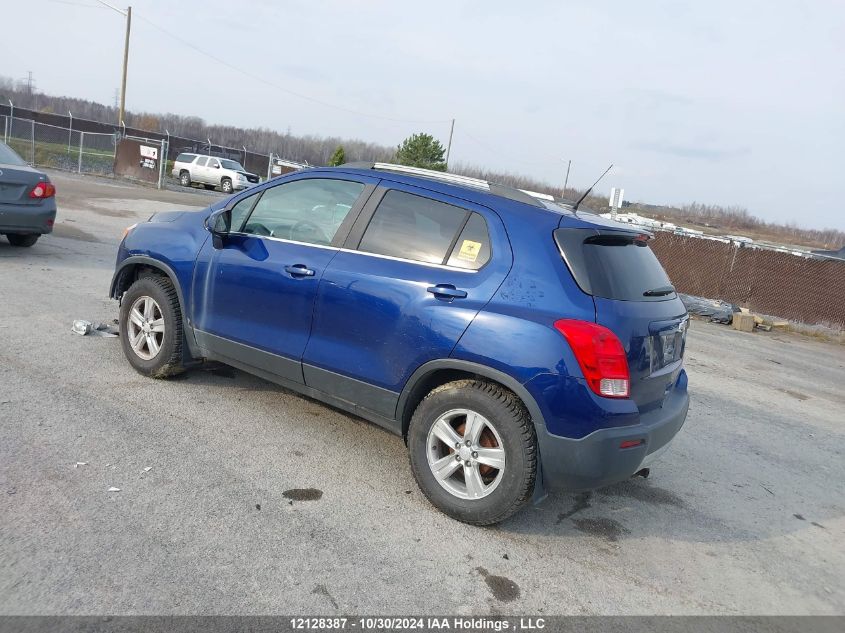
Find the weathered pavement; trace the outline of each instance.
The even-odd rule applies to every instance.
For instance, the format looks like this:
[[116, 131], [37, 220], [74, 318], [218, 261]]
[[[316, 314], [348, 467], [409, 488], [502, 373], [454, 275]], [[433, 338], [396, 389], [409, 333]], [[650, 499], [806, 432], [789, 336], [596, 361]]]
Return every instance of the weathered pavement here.
[[[206, 206], [212, 194], [163, 191], [55, 173], [60, 209], [56, 232], [28, 250], [0, 243], [0, 607], [3, 614], [364, 613], [645, 613], [845, 614], [845, 462], [841, 453], [845, 434], [845, 348], [782, 334], [744, 334], [719, 326], [694, 321], [686, 353], [693, 407], [683, 431], [648, 480], [634, 480], [588, 495], [557, 495], [493, 529], [470, 528], [446, 518], [427, 503], [412, 479], [403, 442], [369, 424], [235, 370], [193, 371], [179, 380], [155, 381], [137, 375], [124, 360], [117, 339], [76, 336], [69, 331], [74, 318], [110, 322], [118, 307], [106, 297], [121, 229], [157, 210]], [[314, 489], [313, 500], [291, 500], [291, 489]]]

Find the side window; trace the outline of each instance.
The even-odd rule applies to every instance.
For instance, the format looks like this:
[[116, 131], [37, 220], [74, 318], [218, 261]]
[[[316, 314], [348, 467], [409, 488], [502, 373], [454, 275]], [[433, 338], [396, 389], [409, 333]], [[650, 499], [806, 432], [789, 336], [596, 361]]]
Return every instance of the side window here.
[[230, 231], [234, 233], [241, 232], [245, 220], [250, 211], [258, 198], [258, 194], [254, 194], [243, 199], [234, 206], [231, 211], [231, 226]]
[[195, 166], [201, 167], [205, 166], [208, 159], [205, 157], [202, 157], [198, 158], [195, 164]]
[[220, 164], [218, 160], [214, 158], [210, 158], [209, 160], [208, 158], [208, 167], [213, 168], [217, 168], [221, 165]]
[[484, 266], [489, 260], [491, 251], [489, 235], [485, 219], [479, 213], [472, 213], [466, 225], [457, 240], [447, 262], [449, 266], [477, 270]]
[[329, 245], [346, 217], [364, 189], [364, 185], [357, 182], [332, 179], [315, 178], [294, 181], [275, 186], [264, 191], [243, 228], [243, 232], [315, 244]]
[[416, 195], [394, 190], [386, 193], [379, 204], [364, 234], [359, 247], [361, 251], [436, 264], [444, 263], [457, 233], [463, 225], [467, 216], [467, 211], [459, 207]]
[[185, 162], [189, 163], [193, 161], [195, 155], [187, 153], [180, 153], [176, 158], [175, 162], [181, 162], [185, 163]]

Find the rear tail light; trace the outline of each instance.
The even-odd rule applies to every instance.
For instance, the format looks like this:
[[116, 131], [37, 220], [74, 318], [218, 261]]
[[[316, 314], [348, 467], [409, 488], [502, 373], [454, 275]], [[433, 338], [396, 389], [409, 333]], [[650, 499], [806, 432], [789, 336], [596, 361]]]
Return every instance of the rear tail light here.
[[35, 199], [43, 199], [53, 197], [56, 192], [55, 186], [49, 182], [43, 182], [37, 184], [32, 190], [29, 195], [30, 198]]
[[604, 397], [617, 398], [627, 398], [630, 394], [630, 374], [624, 349], [618, 337], [608, 329], [598, 324], [578, 320], [562, 319], [555, 322], [554, 326], [568, 341], [578, 361], [587, 383], [594, 393]]

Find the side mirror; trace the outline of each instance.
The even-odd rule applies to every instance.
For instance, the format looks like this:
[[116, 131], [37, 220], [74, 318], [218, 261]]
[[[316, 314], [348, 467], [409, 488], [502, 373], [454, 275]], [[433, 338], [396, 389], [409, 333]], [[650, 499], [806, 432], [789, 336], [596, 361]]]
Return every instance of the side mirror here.
[[206, 221], [206, 227], [212, 235], [213, 245], [214, 249], [221, 249], [224, 244], [224, 239], [229, 233], [231, 229], [231, 209], [225, 208], [213, 212]]

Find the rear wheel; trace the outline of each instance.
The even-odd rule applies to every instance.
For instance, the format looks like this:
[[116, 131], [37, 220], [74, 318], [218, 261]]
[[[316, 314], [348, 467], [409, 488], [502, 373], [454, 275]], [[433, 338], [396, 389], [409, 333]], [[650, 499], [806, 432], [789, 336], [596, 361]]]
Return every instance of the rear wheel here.
[[228, 194], [232, 193], [233, 189], [231, 178], [225, 177], [221, 181], [221, 188], [224, 193]]
[[190, 187], [192, 183], [191, 180], [190, 173], [185, 170], [180, 171], [180, 184], [185, 187]]
[[40, 236], [39, 234], [20, 234], [10, 233], [6, 235], [11, 245], [18, 247], [31, 247], [36, 243]]
[[156, 276], [142, 278], [134, 282], [122, 299], [120, 314], [120, 335], [124, 354], [129, 362], [139, 373], [156, 378], [163, 378], [183, 372], [182, 357], [182, 315], [176, 291], [169, 279]]
[[500, 522], [518, 511], [530, 498], [535, 482], [537, 466], [536, 438], [530, 417], [519, 399], [511, 392], [496, 384], [479, 380], [462, 380], [449, 383], [433, 390], [418, 406], [411, 420], [408, 436], [411, 466], [418, 485], [434, 506], [455, 519], [475, 525], [488, 525]]

